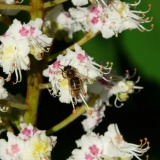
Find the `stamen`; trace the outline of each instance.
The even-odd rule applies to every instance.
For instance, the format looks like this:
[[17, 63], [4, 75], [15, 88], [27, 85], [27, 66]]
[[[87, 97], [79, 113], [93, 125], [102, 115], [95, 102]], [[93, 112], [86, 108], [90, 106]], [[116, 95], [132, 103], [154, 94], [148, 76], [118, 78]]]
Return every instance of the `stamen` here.
[[71, 95], [70, 94], [70, 98], [73, 109], [72, 113], [75, 114], [76, 114], [76, 111], [74, 103]]
[[118, 102], [119, 100], [117, 95], [114, 102], [115, 107], [117, 108], [121, 108], [124, 104], [125, 103], [120, 103], [120, 105], [117, 104], [117, 100]]
[[149, 6], [148, 10], [144, 11], [141, 11], [131, 10], [132, 13], [136, 13], [140, 14], [147, 13], [150, 11], [152, 5], [150, 4], [148, 4], [148, 8]]
[[23, 3], [24, 0], [18, 1], [20, 0], [15, 0], [17, 1], [14, 3], [19, 4]]
[[105, 4], [104, 0], [101, 0], [102, 4], [106, 7], [108, 7], [106, 3]]
[[[0, 116], [0, 124], [4, 123], [3, 122]], [[2, 129], [0, 132], [1, 135], [2, 131]]]
[[0, 111], [3, 112], [7, 112], [9, 109], [9, 107], [3, 106], [4, 107], [0, 107]]
[[135, 4], [128, 4], [131, 6], [136, 6], [140, 4], [141, 0], [138, 0], [140, 1], [133, 3]]
[[92, 112], [91, 113], [92, 110], [88, 105], [85, 100], [81, 94], [82, 93], [79, 94], [82, 100], [86, 106], [87, 111], [90, 115]]
[[149, 155], [146, 155], [146, 160], [150, 159], [149, 158]]
[[137, 84], [139, 82], [141, 77], [139, 76], [138, 75], [136, 82], [135, 80], [135, 84]]
[[140, 86], [139, 86], [133, 86], [133, 89], [137, 89], [140, 90], [144, 88]]
[[148, 31], [148, 32], [153, 30], [154, 24], [151, 24], [151, 29], [148, 29], [144, 27], [141, 25], [137, 26], [138, 28], [141, 32]]
[[[15, 68], [14, 70], [16, 75], [16, 82], [12, 82], [13, 84], [14, 85], [22, 81], [22, 78], [21, 69], [17, 68], [19, 69]], [[17, 72], [17, 70], [18, 70], [18, 71]]]
[[129, 73], [129, 70], [126, 70], [126, 75], [125, 79], [132, 79], [136, 74], [137, 69], [135, 68], [134, 67], [134, 72], [131, 76]]
[[12, 76], [11, 70], [10, 72], [5, 80], [7, 82], [9, 82], [11, 79], [11, 74]]
[[109, 80], [107, 79], [102, 75], [102, 77], [101, 78], [105, 80], [107, 82], [111, 82], [112, 78], [112, 76], [108, 77], [111, 78]]

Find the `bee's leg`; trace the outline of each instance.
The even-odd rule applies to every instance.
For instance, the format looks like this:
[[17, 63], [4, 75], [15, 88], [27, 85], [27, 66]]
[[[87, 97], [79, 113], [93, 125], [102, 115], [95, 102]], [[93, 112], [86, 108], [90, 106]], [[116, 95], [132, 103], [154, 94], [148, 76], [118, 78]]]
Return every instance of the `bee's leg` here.
[[[75, 114], [76, 114], [76, 111], [75, 106], [77, 103], [74, 98], [76, 97], [71, 97], [73, 96], [70, 97], [73, 109], [72, 113]], [[75, 104], [75, 102], [76, 102], [76, 103]]]

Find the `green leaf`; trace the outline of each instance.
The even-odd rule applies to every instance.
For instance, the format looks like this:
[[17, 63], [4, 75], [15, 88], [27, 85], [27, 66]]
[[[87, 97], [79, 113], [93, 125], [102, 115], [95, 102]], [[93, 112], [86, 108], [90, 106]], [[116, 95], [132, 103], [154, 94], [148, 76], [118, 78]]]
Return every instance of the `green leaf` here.
[[[149, 15], [155, 17], [151, 23], [144, 27], [149, 28], [152, 23], [154, 24], [154, 29], [150, 32], [141, 32], [137, 30], [130, 31], [126, 31], [122, 33], [122, 39], [121, 43], [124, 49], [124, 54], [127, 58], [130, 64], [134, 65], [132, 66], [137, 66], [139, 72], [146, 78], [160, 84], [160, 71], [159, 73], [160, 65], [160, 21], [159, 14], [160, 16], [159, 7], [159, 2], [155, 0], [156, 1], [152, 1], [152, 7], [150, 13], [149, 11]], [[143, 10], [143, 8], [146, 8], [148, 2], [147, 1], [143, 1], [140, 3], [144, 6], [140, 5], [141, 10]]]

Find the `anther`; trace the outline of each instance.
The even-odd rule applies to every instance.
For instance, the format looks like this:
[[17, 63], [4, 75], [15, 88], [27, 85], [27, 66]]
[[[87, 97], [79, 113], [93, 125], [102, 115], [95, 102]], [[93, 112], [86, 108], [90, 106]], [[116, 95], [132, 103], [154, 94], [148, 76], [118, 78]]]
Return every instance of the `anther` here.
[[74, 115], [77, 114], [77, 112], [74, 108], [72, 112]]
[[99, 69], [102, 71], [103, 70], [103, 66], [101, 65]]
[[95, 0], [90, 0], [91, 3], [95, 3], [97, 1]]
[[87, 113], [90, 115], [92, 115], [93, 111], [92, 109], [87, 109]]
[[149, 155], [146, 155], [146, 160], [150, 159], [149, 158]]
[[149, 140], [145, 137], [144, 140], [147, 141]]
[[135, 84], [137, 84], [139, 82], [141, 77], [139, 76], [138, 75], [136, 82], [135, 80]]

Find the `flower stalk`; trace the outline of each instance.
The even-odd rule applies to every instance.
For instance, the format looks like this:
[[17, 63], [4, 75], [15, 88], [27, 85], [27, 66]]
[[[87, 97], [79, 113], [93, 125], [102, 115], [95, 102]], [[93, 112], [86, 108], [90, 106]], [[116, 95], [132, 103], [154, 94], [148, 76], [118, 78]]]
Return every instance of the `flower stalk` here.
[[[86, 112], [86, 107], [84, 103], [81, 107], [77, 107], [75, 113], [76, 114], [72, 114], [70, 115], [62, 121], [48, 130], [46, 132], [47, 135], [49, 135], [58, 131], [70, 124], [72, 122], [79, 117], [84, 113]], [[88, 105], [91, 106], [93, 105], [98, 97], [99, 96], [91, 96], [93, 97], [89, 100]]]
[[[69, 47], [67, 49], [74, 50], [74, 46], [76, 43], [80, 46], [81, 46], [93, 38], [99, 34], [97, 33], [98, 34], [94, 34], [93, 32], [89, 32], [87, 33], [78, 41]], [[49, 57], [48, 61], [51, 61], [55, 59], [58, 55], [62, 54], [66, 54], [67, 50], [66, 49], [64, 50], [63, 50], [54, 54]]]
[[31, 10], [31, 6], [27, 5], [21, 5], [7, 4], [0, 4], [0, 9], [4, 9], [7, 10], [5, 9], [10, 10], [21, 10], [30, 11]]
[[[39, 84], [43, 83], [42, 82], [42, 64], [46, 65], [45, 64], [45, 63], [40, 62], [32, 58], [31, 59], [31, 65], [35, 64], [34, 65], [34, 66], [29, 67], [32, 69], [28, 72], [27, 81], [27, 95], [26, 102], [28, 106], [28, 108], [25, 113], [24, 118], [24, 122], [27, 123], [31, 123], [32, 125], [36, 125], [37, 111], [39, 103], [40, 94], [41, 90], [39, 88]], [[31, 0], [30, 3], [32, 7], [32, 9], [30, 13], [32, 21], [38, 17], [39, 18], [43, 18], [43, 7], [42, 9], [43, 4], [43, 0]]]
[[44, 3], [43, 8], [49, 8], [54, 6], [65, 2], [69, 0], [54, 0], [52, 1], [51, 1]]
[[20, 109], [25, 110], [28, 108], [26, 104], [15, 103], [15, 102], [10, 101], [1, 99], [0, 102], [1, 105], [4, 106], [16, 108]]

